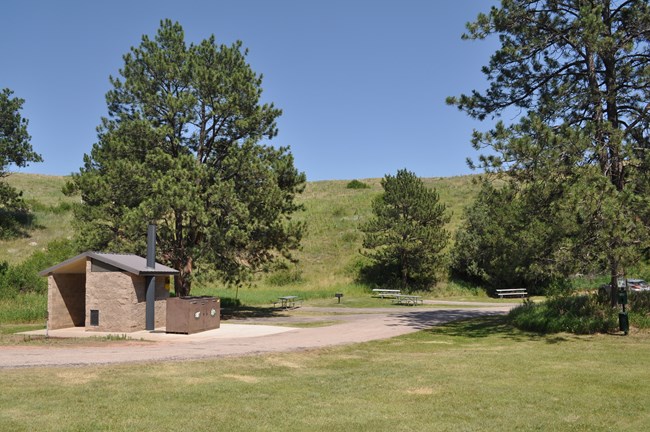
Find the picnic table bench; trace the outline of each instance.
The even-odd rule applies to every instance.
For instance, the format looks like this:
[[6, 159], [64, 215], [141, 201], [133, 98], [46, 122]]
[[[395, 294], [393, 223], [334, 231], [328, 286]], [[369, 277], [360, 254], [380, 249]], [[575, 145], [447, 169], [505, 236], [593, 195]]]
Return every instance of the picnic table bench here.
[[521, 297], [523, 298], [527, 296], [527, 292], [526, 288], [517, 288], [513, 289], [498, 289], [497, 288], [496, 293], [501, 299], [505, 296], [510, 296]]
[[283, 308], [293, 308], [297, 307], [296, 304], [302, 305], [302, 299], [301, 299], [297, 296], [281, 296], [283, 297], [278, 297], [278, 299], [277, 300], [273, 302], [275, 308], [279, 305]]
[[392, 298], [401, 293], [401, 290], [389, 289], [373, 289], [373, 295], [377, 297], [384, 298]]
[[406, 295], [398, 294], [394, 296], [393, 303], [398, 304], [402, 304], [415, 306], [419, 303], [423, 304], [423, 300], [422, 300], [421, 296], [413, 295]]

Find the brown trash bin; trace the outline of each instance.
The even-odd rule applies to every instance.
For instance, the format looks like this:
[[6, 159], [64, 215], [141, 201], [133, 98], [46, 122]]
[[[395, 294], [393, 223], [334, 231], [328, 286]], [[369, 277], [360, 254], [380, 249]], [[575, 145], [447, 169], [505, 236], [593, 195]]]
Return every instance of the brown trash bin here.
[[203, 306], [204, 318], [203, 324], [204, 330], [209, 330], [216, 329], [220, 327], [220, 299], [213, 297], [202, 297], [203, 302]]
[[172, 297], [167, 299], [166, 329], [166, 333], [173, 333], [192, 334], [208, 330], [220, 328], [220, 299], [213, 297], [188, 297]]

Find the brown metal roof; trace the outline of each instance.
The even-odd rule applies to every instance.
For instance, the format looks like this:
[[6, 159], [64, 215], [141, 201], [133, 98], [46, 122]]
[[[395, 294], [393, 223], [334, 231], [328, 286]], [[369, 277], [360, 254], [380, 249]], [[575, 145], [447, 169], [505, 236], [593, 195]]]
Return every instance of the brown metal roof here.
[[141, 276], [170, 275], [178, 274], [177, 270], [158, 263], [155, 264], [155, 268], [150, 268], [146, 266], [146, 258], [131, 254], [113, 254], [93, 252], [85, 252], [79, 255], [54, 266], [39, 272], [39, 276], [47, 276], [51, 274], [72, 273], [76, 274], [85, 273], [86, 269], [85, 263], [87, 258], [91, 258], [97, 260], [115, 267], [126, 272]]

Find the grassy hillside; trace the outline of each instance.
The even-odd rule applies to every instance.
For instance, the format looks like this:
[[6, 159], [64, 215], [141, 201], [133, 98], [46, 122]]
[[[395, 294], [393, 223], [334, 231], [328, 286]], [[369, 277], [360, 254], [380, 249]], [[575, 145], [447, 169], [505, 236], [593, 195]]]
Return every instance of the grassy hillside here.
[[[295, 269], [261, 277], [258, 285], [268, 287], [290, 285], [298, 285], [303, 289], [310, 290], [351, 284], [361, 256], [358, 252], [361, 246], [362, 236], [358, 229], [359, 224], [370, 217], [372, 199], [382, 191], [379, 179], [364, 179], [363, 182], [369, 185], [369, 189], [347, 189], [347, 181], [321, 181], [308, 183], [305, 191], [298, 199], [305, 207], [305, 211], [295, 215], [295, 219], [307, 222], [307, 230], [301, 251], [295, 253], [300, 263]], [[30, 236], [0, 243], [0, 259], [13, 263], [21, 262], [36, 249], [44, 247], [53, 239], [70, 237], [72, 233], [72, 213], [70, 204], [79, 200], [79, 197], [65, 197], [60, 190], [66, 181], [66, 177], [23, 174], [15, 174], [8, 177], [9, 182], [24, 193], [24, 197], [34, 210], [35, 220], [29, 231]], [[447, 204], [452, 217], [447, 229], [454, 232], [460, 224], [464, 208], [475, 198], [478, 188], [472, 181], [472, 176], [424, 179], [426, 184], [438, 190], [441, 201]]]
[[8, 241], [0, 241], [0, 261], [6, 261], [12, 264], [19, 263], [29, 256], [35, 250], [44, 248], [49, 242], [55, 239], [71, 237], [73, 232], [71, 225], [72, 217], [71, 204], [79, 201], [79, 197], [67, 197], [60, 191], [68, 178], [65, 177], [15, 173], [6, 178], [8, 183], [23, 192], [23, 196], [33, 212], [35, 218], [29, 226], [25, 227], [28, 235]]
[[[347, 181], [322, 181], [309, 183], [300, 199], [307, 209], [296, 217], [307, 222], [307, 231], [303, 243], [303, 249], [295, 255], [301, 260], [297, 269], [302, 274], [303, 283], [315, 287], [333, 286], [350, 283], [358, 263], [362, 258], [359, 253], [362, 241], [362, 235], [358, 229], [359, 225], [371, 216], [371, 203], [373, 198], [382, 192], [380, 179], [364, 179], [363, 182], [372, 187], [368, 189], [346, 189]], [[424, 179], [426, 184], [437, 189], [440, 195], [440, 200], [448, 205], [452, 218], [447, 228], [453, 232], [459, 227], [465, 207], [472, 202], [478, 190], [477, 186], [473, 184], [471, 176]]]

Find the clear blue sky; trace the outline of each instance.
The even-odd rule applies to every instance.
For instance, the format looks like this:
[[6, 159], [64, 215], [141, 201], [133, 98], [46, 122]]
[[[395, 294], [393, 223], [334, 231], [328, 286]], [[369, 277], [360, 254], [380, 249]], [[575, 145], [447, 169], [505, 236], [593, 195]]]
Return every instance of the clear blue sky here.
[[461, 41], [464, 25], [489, 8], [493, 0], [347, 0], [299, 1], [279, 0], [193, 1], [131, 0], [95, 1], [3, 0], [0, 33], [0, 88], [9, 88], [26, 101], [22, 113], [28, 119], [33, 148], [43, 156], [44, 163], [33, 164], [22, 172], [64, 175], [77, 171], [96, 138], [96, 127], [107, 113], [104, 96], [109, 88], [108, 76], [118, 74], [123, 55], [139, 43], [143, 34], [154, 35], [162, 18], [180, 22], [185, 30], [187, 43], [198, 42], [214, 33], [218, 42], [228, 44], [240, 39], [249, 50], [248, 60], [256, 72], [264, 74], [263, 99], [284, 110], [278, 122], [279, 134], [271, 143], [290, 146], [297, 166], [311, 180], [344, 179], [380, 177], [404, 167], [425, 178], [469, 174], [464, 158], [477, 156], [469, 143], [473, 128], [484, 129], [488, 127], [445, 104], [445, 97], [487, 87], [480, 70], [496, 47], [496, 41]]

